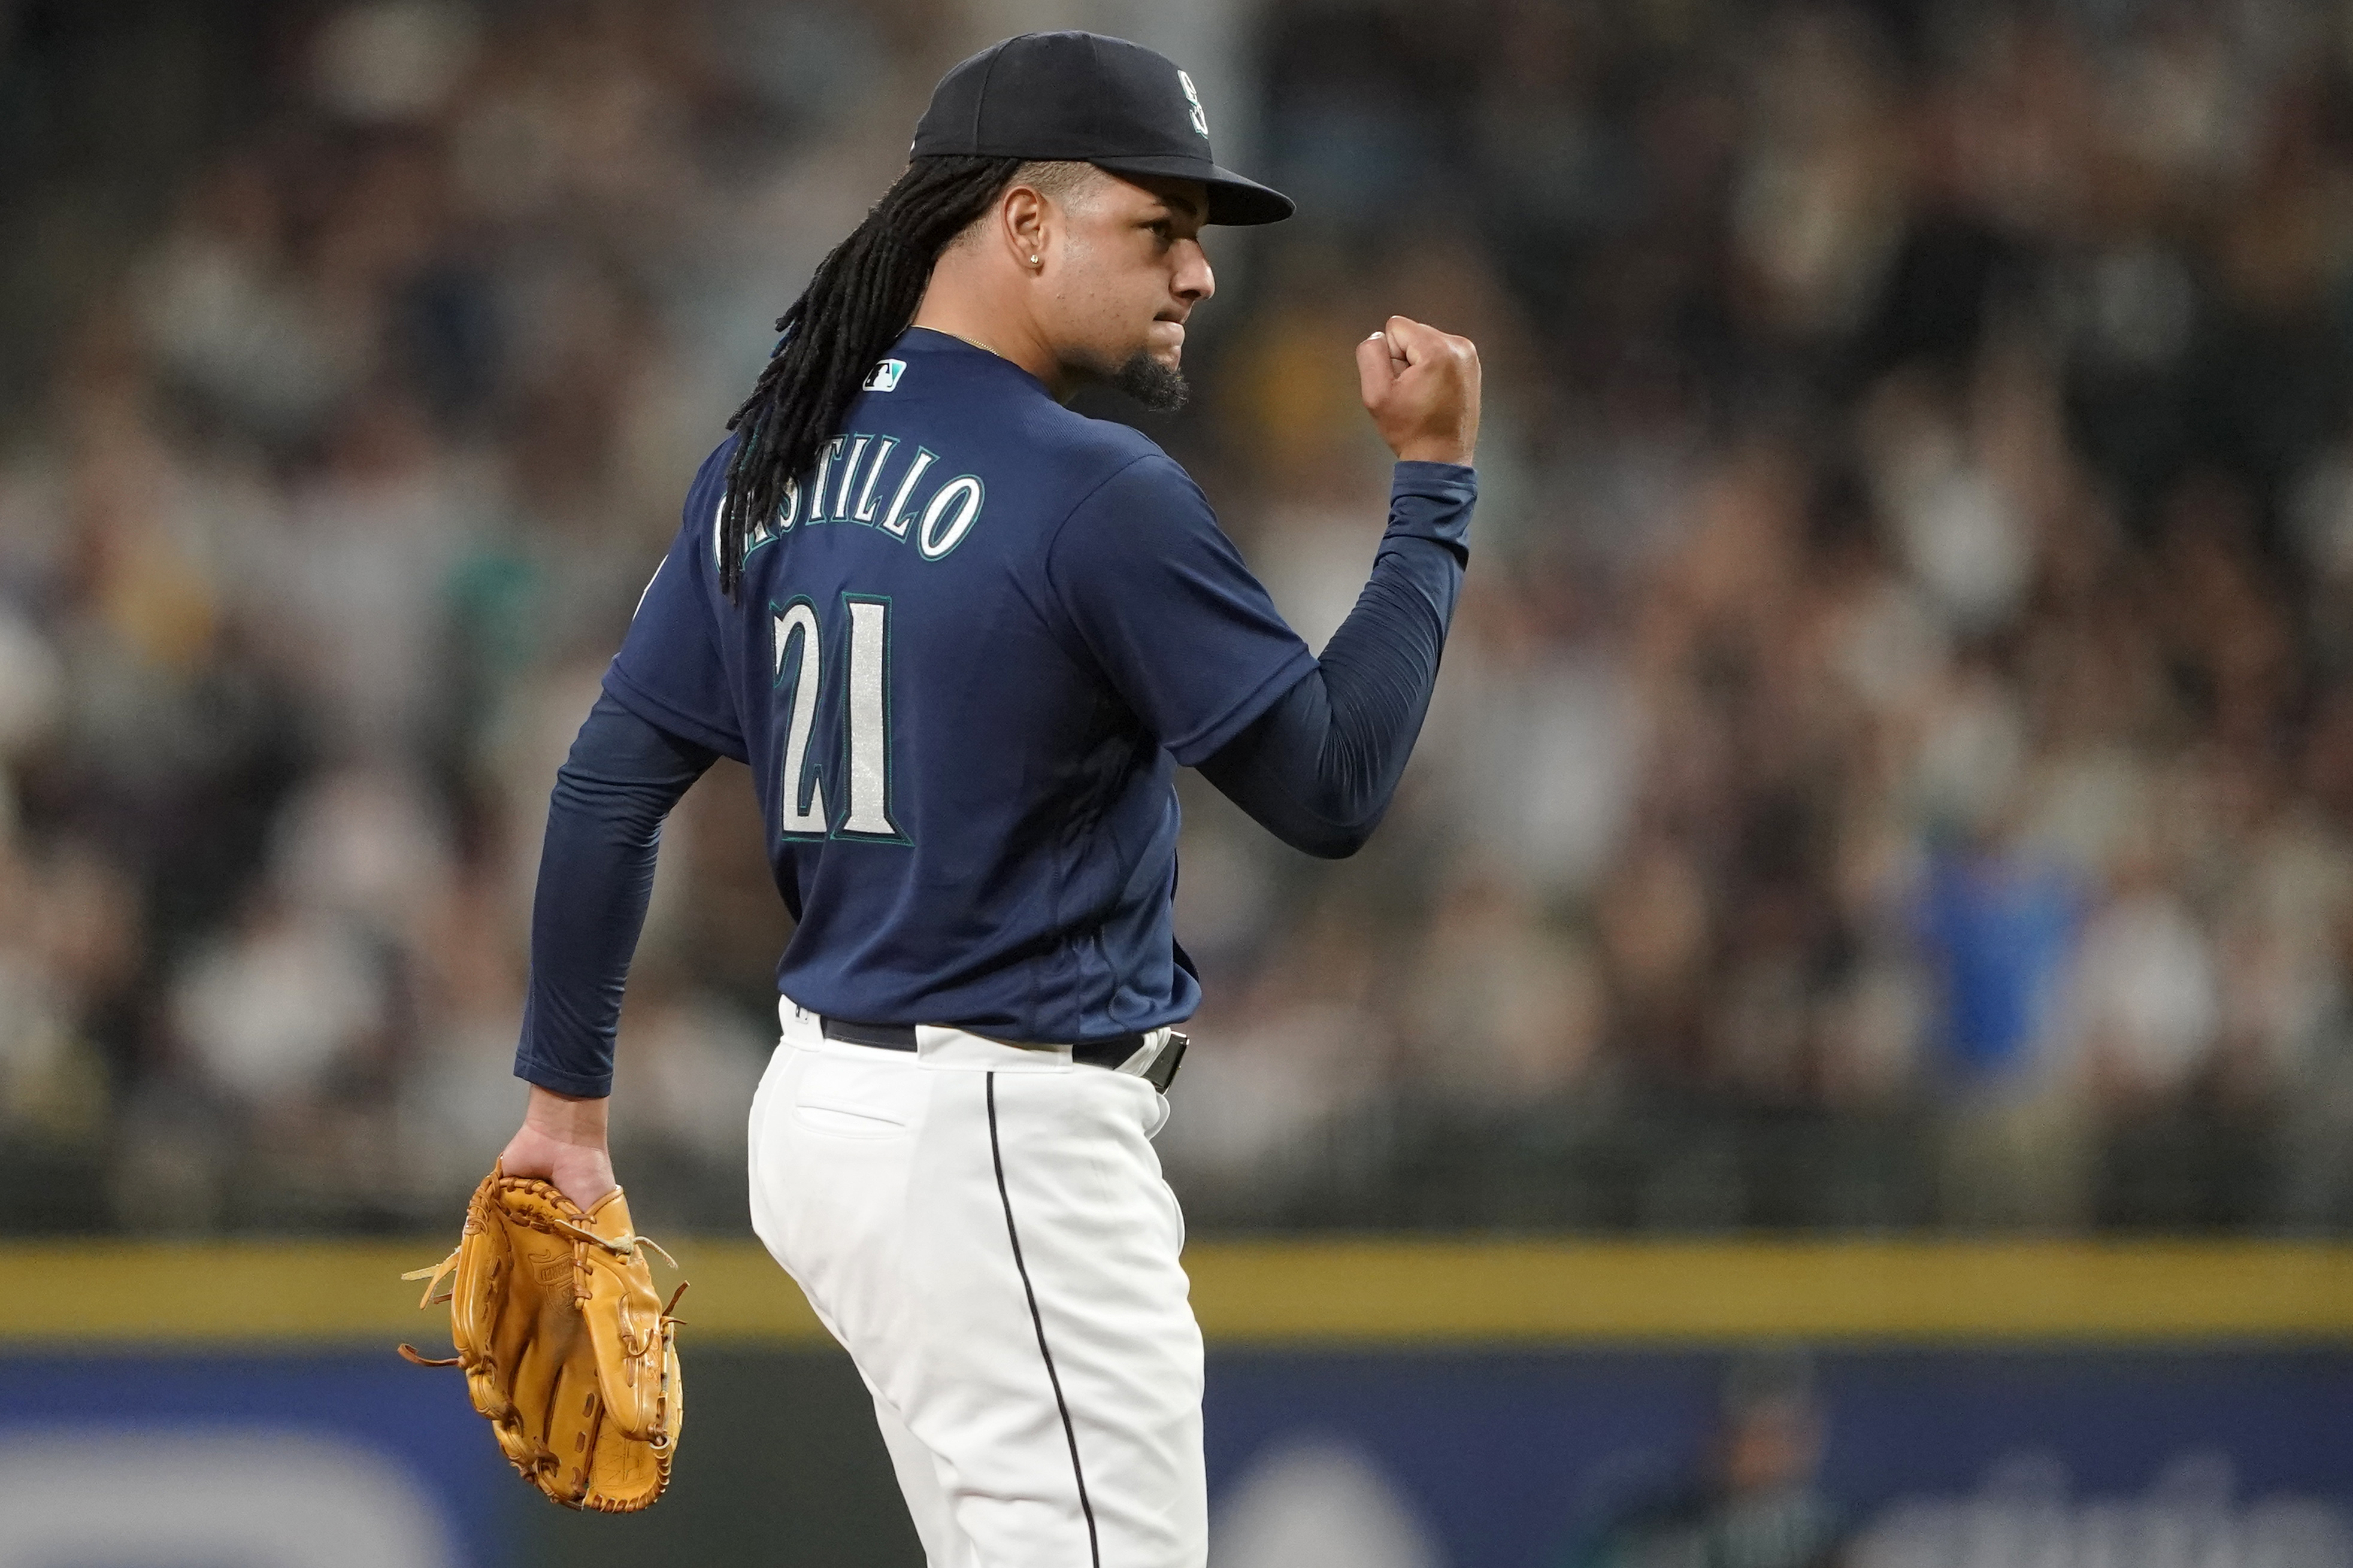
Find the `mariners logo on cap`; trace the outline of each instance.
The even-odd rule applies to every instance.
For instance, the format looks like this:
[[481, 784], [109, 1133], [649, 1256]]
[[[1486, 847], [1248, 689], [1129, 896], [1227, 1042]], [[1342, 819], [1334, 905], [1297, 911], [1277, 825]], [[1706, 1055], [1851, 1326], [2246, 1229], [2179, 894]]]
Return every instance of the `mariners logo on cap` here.
[[1192, 75], [1158, 52], [1124, 40], [1076, 30], [1025, 34], [988, 47], [944, 76], [918, 125], [909, 157], [1012, 157], [1026, 160], [1089, 162], [1113, 174], [1200, 182], [1207, 195], [1206, 223], [1248, 225], [1280, 221], [1294, 211], [1291, 199], [1214, 163], [1203, 99]]
[[1177, 77], [1190, 108], [1190, 121], [1194, 129], [1206, 139], [1208, 134], [1206, 114], [1194, 83], [1187, 73], [1180, 68], [1177, 72]]

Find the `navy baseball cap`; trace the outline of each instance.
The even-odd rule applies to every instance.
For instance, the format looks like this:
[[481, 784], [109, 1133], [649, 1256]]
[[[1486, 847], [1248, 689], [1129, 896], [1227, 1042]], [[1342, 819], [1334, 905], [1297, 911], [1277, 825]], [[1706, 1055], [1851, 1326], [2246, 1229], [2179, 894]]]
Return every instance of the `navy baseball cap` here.
[[1113, 173], [1157, 175], [1197, 181], [1207, 188], [1209, 224], [1261, 225], [1290, 217], [1296, 208], [1290, 197], [1218, 165], [1211, 155], [1206, 115], [1191, 79], [1165, 56], [1125, 40], [1079, 31], [1022, 34], [994, 45], [953, 68], [940, 81], [917, 128], [909, 156], [966, 155], [1089, 163]]

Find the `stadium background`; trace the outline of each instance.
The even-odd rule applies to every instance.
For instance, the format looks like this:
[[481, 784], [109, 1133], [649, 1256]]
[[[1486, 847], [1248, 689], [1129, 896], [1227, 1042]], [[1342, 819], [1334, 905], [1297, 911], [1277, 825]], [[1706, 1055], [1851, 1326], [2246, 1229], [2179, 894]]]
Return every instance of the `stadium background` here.
[[[375, 1265], [423, 1260], [517, 1113], [508, 1069], [544, 791], [699, 458], [758, 366], [772, 318], [884, 183], [930, 82], [972, 47], [1022, 27], [1085, 24], [1162, 47], [1200, 81], [1221, 155], [1302, 198], [1293, 224], [1212, 238], [1223, 289], [1195, 335], [1193, 407], [1144, 424], [1187, 464], [1311, 642], [1344, 615], [1369, 555], [1384, 468], [1347, 379], [1347, 345], [1394, 308], [1475, 336], [1488, 370], [1479, 549], [1427, 738], [1387, 827], [1356, 862], [1310, 864], [1189, 787], [1179, 924], [1210, 992], [1162, 1153], [1188, 1208], [1217, 1357], [1209, 1415], [1225, 1562], [1397, 1568], [1647, 1561], [1714, 1531], [1721, 1564], [1796, 1568], [1826, 1539], [1860, 1562], [2342, 1563], [2353, 1559], [2353, 9], [2298, 0], [1972, 5], [1525, 0], [269, 3], [0, 1], [0, 1211], [40, 1309], [1, 1331], [0, 1473], [93, 1521], [114, 1474], [275, 1473], [288, 1431], [377, 1489], [394, 1562], [499, 1561], [569, 1521], [521, 1505], [448, 1386], [384, 1361]], [[647, 1229], [697, 1237], [720, 1304], [680, 1496], [629, 1538], [687, 1561], [902, 1562], [846, 1373], [741, 1251], [740, 1118], [766, 1045], [777, 910], [740, 773], [722, 766], [675, 821], [627, 1016], [615, 1156]], [[740, 1442], [747, 1470], [693, 1480], [696, 1461]]]

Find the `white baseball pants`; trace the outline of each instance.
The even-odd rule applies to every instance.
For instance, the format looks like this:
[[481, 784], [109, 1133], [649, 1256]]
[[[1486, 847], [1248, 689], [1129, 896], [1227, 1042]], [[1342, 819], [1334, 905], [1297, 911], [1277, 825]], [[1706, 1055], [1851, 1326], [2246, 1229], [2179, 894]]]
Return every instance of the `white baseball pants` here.
[[1141, 1076], [1071, 1062], [1068, 1052], [1011, 1046], [955, 1029], [921, 1027], [914, 1053], [826, 1040], [816, 1016], [785, 1001], [782, 1039], [754, 1099], [749, 1131], [751, 1210], [756, 1232], [862, 1373], [930, 1568], [1204, 1568], [1208, 1536], [1200, 1417], [1204, 1354], [1181, 1264], [1182, 1216], [1148, 1141], [1166, 1120], [1167, 1103]]

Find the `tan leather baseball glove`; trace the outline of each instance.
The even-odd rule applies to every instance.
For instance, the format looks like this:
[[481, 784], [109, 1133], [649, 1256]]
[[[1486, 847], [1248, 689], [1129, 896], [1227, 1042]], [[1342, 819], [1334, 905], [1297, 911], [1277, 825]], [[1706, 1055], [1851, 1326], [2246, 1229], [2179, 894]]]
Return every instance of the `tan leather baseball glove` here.
[[[682, 1282], [666, 1308], [655, 1292], [645, 1252], [661, 1249], [633, 1233], [624, 1195], [617, 1187], [586, 1214], [544, 1180], [508, 1176], [496, 1165], [472, 1194], [459, 1247], [438, 1266], [402, 1276], [427, 1280], [420, 1307], [450, 1302], [455, 1357], [430, 1360], [405, 1343], [399, 1352], [420, 1366], [462, 1366], [474, 1406], [490, 1420], [507, 1459], [551, 1500], [568, 1508], [631, 1512], [654, 1503], [667, 1485], [682, 1417], [682, 1392], [671, 1310], [686, 1288]], [[442, 1281], [454, 1275], [449, 1291], [435, 1295]]]

